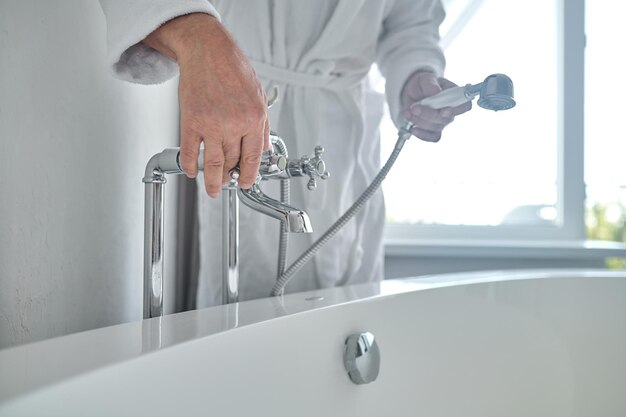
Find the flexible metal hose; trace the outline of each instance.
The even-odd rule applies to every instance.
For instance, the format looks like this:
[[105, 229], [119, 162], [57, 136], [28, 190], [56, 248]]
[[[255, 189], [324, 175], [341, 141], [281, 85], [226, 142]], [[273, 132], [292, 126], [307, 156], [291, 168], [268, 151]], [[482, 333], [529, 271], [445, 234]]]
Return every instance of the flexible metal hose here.
[[398, 139], [394, 148], [386, 163], [372, 182], [352, 206], [306, 251], [280, 276], [271, 291], [271, 296], [279, 296], [283, 294], [285, 287], [299, 269], [314, 256], [316, 252], [328, 242], [362, 207], [372, 196], [377, 190], [395, 162], [402, 149], [405, 142], [411, 135], [408, 130], [400, 129], [398, 133]]

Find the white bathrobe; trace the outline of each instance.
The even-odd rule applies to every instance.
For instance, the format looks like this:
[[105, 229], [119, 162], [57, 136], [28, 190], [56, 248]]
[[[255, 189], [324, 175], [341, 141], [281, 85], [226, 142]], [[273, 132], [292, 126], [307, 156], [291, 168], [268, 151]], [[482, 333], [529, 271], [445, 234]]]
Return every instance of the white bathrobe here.
[[[138, 43], [162, 23], [179, 15], [194, 12], [205, 12], [220, 18], [249, 58], [265, 88], [276, 85], [280, 88], [279, 102], [270, 110], [271, 128], [285, 140], [291, 158], [311, 154], [318, 143], [325, 148], [324, 158], [331, 175], [327, 181], [318, 181], [318, 189], [311, 191], [306, 190], [306, 179], [292, 179], [291, 205], [304, 210], [309, 214], [314, 230], [312, 234], [290, 234], [288, 265], [317, 239], [362, 193], [380, 169], [378, 126], [382, 112], [383, 97], [369, 89], [365, 78], [372, 64], [377, 63], [386, 79], [386, 96], [392, 115], [399, 115], [401, 87], [413, 72], [423, 69], [443, 74], [444, 57], [438, 46], [438, 28], [445, 14], [439, 0], [214, 0], [211, 4], [204, 0], [100, 0], [108, 23], [109, 60], [115, 74], [122, 79], [139, 83], [158, 83], [175, 76], [178, 70], [177, 63]], [[353, 220], [348, 223], [293, 279], [287, 288], [288, 292], [375, 281], [383, 279], [383, 252], [384, 202], [380, 190]], [[276, 277], [279, 222], [242, 206], [240, 210], [240, 294], [242, 300], [268, 296]], [[204, 185], [199, 184], [199, 201], [201, 264], [200, 269], [198, 307], [218, 304], [221, 299], [221, 199], [212, 200], [204, 194]], [[268, 181], [261, 186], [272, 197], [278, 197], [278, 182]]]

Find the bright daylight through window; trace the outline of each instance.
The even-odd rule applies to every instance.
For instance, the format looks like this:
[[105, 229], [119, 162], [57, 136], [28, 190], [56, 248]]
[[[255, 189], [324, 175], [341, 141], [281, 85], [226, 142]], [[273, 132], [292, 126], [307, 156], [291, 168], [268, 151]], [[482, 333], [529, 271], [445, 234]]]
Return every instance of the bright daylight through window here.
[[[514, 1], [446, 0], [447, 17], [441, 29], [447, 62], [446, 78], [459, 84], [478, 83], [491, 73], [506, 73], [514, 82], [517, 106], [512, 110], [494, 113], [475, 106], [472, 111], [459, 117], [444, 131], [441, 143], [433, 144], [413, 139], [407, 143], [402, 154], [383, 185], [387, 208], [388, 238], [483, 237], [501, 239], [598, 239], [624, 241], [626, 216], [626, 170], [624, 164], [626, 140], [621, 132], [621, 98], [626, 95], [626, 88], [611, 75], [626, 73], [626, 61], [612, 45], [626, 35], [621, 19], [626, 9], [622, 3], [605, 0], [586, 1], [585, 14], [587, 44], [583, 79], [583, 52], [582, 1], [544, 0]], [[387, 115], [381, 127], [383, 161], [388, 156], [394, 143], [397, 131]], [[582, 133], [583, 85], [584, 89], [584, 143]], [[376, 87], [382, 90], [384, 82], [373, 77]]]
[[622, 52], [613, 46], [621, 43], [615, 41], [626, 39], [626, 31], [623, 20], [626, 13], [626, 4], [609, 0], [586, 1], [586, 31], [587, 35], [585, 93], [585, 175], [587, 197], [586, 206], [586, 222], [588, 238], [626, 242], [626, 137], [623, 124], [624, 112], [623, 100], [626, 95], [626, 86], [620, 80], [626, 72], [626, 60]]
[[[513, 110], [495, 113], [480, 108], [474, 103], [474, 110], [460, 117], [445, 130], [441, 142], [434, 144], [413, 140], [407, 144], [402, 155], [384, 185], [388, 221], [394, 223], [491, 226], [505, 224], [554, 224], [557, 218], [557, 119], [557, 48], [556, 7], [554, 1], [536, 0], [525, 2], [497, 1], [447, 1], [447, 18], [442, 28], [442, 39], [447, 61], [446, 78], [460, 84], [482, 82], [490, 73], [505, 73], [514, 81], [517, 105]], [[383, 155], [387, 155], [396, 133], [391, 121], [387, 117], [382, 127]]]

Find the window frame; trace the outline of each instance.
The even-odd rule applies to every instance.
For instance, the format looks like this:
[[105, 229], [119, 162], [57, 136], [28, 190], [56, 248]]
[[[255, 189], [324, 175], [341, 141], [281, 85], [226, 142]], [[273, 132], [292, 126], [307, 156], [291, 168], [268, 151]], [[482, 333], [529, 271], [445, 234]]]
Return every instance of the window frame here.
[[488, 226], [401, 224], [387, 222], [384, 239], [386, 244], [397, 245], [402, 242], [457, 239], [514, 240], [577, 240], [586, 240], [585, 223], [584, 141], [584, 57], [585, 41], [584, 0], [557, 0], [558, 84], [557, 88], [559, 120], [557, 126], [558, 159], [557, 208], [558, 216], [554, 226], [512, 226], [508, 225]]

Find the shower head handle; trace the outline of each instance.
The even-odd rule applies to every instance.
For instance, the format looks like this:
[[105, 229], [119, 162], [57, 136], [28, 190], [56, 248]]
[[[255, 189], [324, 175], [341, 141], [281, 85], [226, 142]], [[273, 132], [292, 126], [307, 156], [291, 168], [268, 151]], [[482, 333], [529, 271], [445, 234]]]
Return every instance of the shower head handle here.
[[511, 79], [507, 76], [503, 74], [491, 74], [483, 82], [478, 84], [454, 87], [446, 89], [435, 95], [425, 98], [418, 103], [436, 109], [440, 109], [446, 107], [455, 107], [470, 101], [477, 96], [479, 96], [478, 105], [486, 109], [496, 111], [509, 109], [515, 106], [515, 101], [513, 97], [513, 84]]

